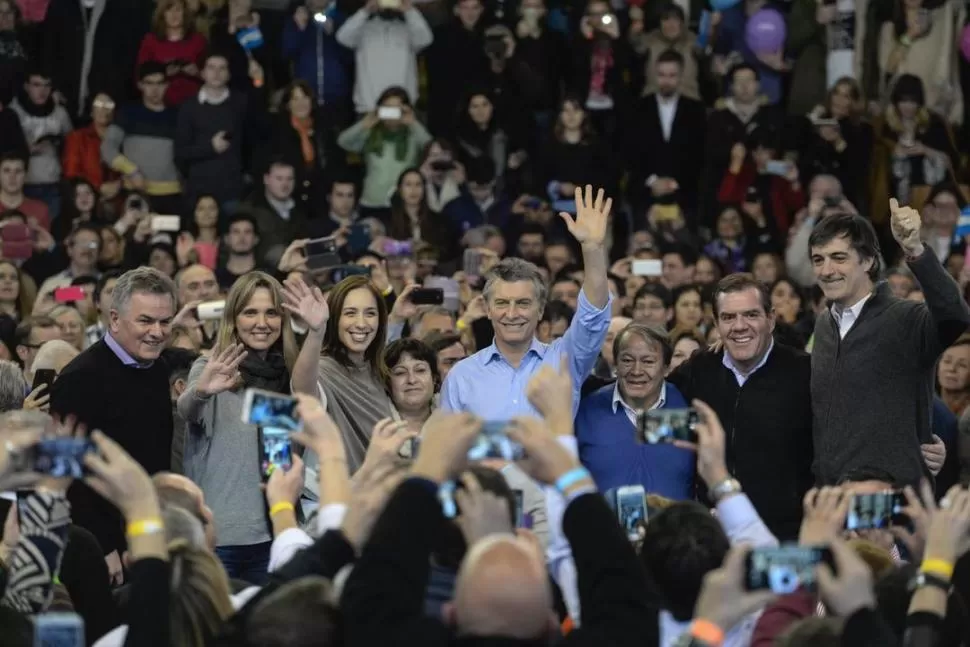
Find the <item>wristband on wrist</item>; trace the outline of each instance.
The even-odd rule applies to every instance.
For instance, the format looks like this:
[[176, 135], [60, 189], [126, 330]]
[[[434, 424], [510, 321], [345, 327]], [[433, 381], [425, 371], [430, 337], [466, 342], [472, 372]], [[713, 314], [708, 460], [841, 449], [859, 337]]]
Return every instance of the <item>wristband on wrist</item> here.
[[280, 512], [286, 510], [290, 511], [295, 512], [295, 508], [294, 504], [290, 502], [285, 501], [283, 502], [279, 502], [273, 505], [270, 509], [270, 517], [273, 517]]
[[164, 528], [161, 519], [155, 518], [130, 522], [127, 526], [127, 535], [131, 538], [163, 532]]
[[920, 568], [921, 572], [935, 575], [941, 577], [946, 578], [947, 580], [951, 579], [954, 571], [954, 565], [948, 561], [941, 559], [935, 559], [929, 558], [922, 561]]
[[468, 326], [464, 319], [459, 319], [456, 324], [457, 329], [460, 331], [464, 331]]
[[558, 478], [555, 483], [555, 487], [557, 491], [564, 495], [566, 490], [573, 485], [587, 478], [591, 478], [589, 472], [583, 467], [575, 467]]
[[690, 629], [691, 636], [707, 645], [714, 647], [719, 647], [723, 644], [725, 636], [724, 632], [719, 626], [708, 620], [702, 619], [695, 619], [692, 623]]

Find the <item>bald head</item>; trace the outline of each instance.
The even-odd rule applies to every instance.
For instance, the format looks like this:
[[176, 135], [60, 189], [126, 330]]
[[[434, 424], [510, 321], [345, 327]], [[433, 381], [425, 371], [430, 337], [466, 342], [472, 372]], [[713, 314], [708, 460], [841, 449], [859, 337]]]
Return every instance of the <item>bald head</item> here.
[[39, 370], [54, 370], [59, 375], [66, 366], [76, 357], [81, 353], [72, 345], [62, 340], [52, 340], [44, 343], [38, 351], [31, 369], [35, 372]]
[[182, 305], [195, 301], [212, 301], [218, 298], [219, 292], [217, 280], [212, 270], [202, 265], [196, 264], [187, 267], [178, 274], [177, 282], [179, 301]]
[[476, 543], [467, 552], [458, 574], [454, 602], [454, 622], [459, 635], [490, 636], [523, 639], [534, 639], [546, 637], [557, 622], [552, 611], [552, 598], [544, 563], [534, 547], [523, 540], [508, 535], [494, 535]]
[[160, 472], [151, 477], [160, 503], [164, 506], [179, 507], [190, 513], [200, 521], [203, 525], [207, 542], [210, 548], [214, 549], [216, 541], [214, 519], [211, 509], [206, 505], [203, 492], [199, 486], [187, 477], [171, 472]]

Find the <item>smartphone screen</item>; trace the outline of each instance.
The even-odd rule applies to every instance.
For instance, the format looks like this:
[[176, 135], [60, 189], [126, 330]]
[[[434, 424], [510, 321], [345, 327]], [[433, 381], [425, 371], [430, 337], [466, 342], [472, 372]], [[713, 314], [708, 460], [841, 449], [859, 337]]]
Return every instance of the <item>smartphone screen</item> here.
[[488, 421], [483, 423], [481, 431], [466, 455], [470, 461], [478, 461], [491, 458], [512, 461], [519, 460], [525, 457], [525, 452], [522, 445], [510, 439], [505, 433], [508, 423], [503, 421]]
[[39, 369], [34, 371], [34, 376], [31, 391], [34, 391], [42, 385], [50, 386], [53, 382], [57, 375], [56, 371], [53, 369]]
[[472, 280], [480, 277], [482, 261], [482, 254], [478, 250], [472, 249], [465, 249], [463, 257], [463, 270], [467, 280]]
[[292, 466], [292, 443], [289, 436], [291, 432], [283, 428], [277, 427], [261, 427], [259, 432], [260, 438], [260, 467], [262, 475], [267, 479], [277, 469], [289, 470]]
[[300, 431], [302, 425], [296, 412], [297, 400], [291, 396], [258, 389], [246, 389], [243, 411], [243, 422], [262, 427], [273, 427], [282, 429], [288, 432]]
[[337, 251], [337, 245], [335, 237], [328, 237], [308, 241], [304, 249], [309, 269], [322, 269], [334, 267], [341, 264], [341, 260]]
[[903, 515], [902, 510], [906, 505], [905, 496], [900, 492], [877, 492], [879, 493], [861, 494], [854, 494], [846, 517], [846, 530], [886, 529], [902, 520]]
[[622, 486], [616, 489], [616, 510], [618, 521], [631, 541], [639, 539], [641, 535], [641, 528], [647, 519], [647, 511], [645, 489], [641, 486]]
[[669, 443], [676, 440], [697, 443], [696, 425], [700, 421], [696, 410], [692, 408], [686, 409], [658, 409], [642, 412], [638, 417], [639, 428], [642, 442], [648, 444]]
[[746, 558], [745, 583], [748, 590], [768, 589], [779, 595], [791, 594], [802, 588], [812, 591], [816, 588], [815, 567], [821, 563], [834, 564], [830, 550], [825, 547], [802, 546], [791, 544], [774, 547], [754, 548]]
[[82, 301], [87, 297], [82, 286], [67, 286], [69, 287], [56, 288], [54, 291], [54, 300], [58, 303], [66, 303]]
[[410, 302], [415, 305], [442, 305], [444, 301], [444, 290], [441, 288], [416, 288], [410, 293], [409, 298]]
[[790, 163], [785, 161], [777, 160], [769, 160], [765, 166], [765, 172], [769, 174], [783, 177], [787, 175], [790, 167]]
[[96, 448], [92, 442], [85, 438], [60, 437], [42, 439], [34, 448], [32, 455], [33, 471], [54, 477], [64, 477], [81, 478], [86, 473], [83, 464], [84, 454], [96, 452]]
[[646, 260], [633, 260], [631, 264], [632, 273], [637, 276], [655, 277], [662, 276], [662, 260], [648, 259]]
[[34, 647], [85, 647], [85, 627], [83, 619], [77, 613], [61, 612], [52, 612], [35, 615], [33, 619], [34, 629], [34, 636], [33, 643]]

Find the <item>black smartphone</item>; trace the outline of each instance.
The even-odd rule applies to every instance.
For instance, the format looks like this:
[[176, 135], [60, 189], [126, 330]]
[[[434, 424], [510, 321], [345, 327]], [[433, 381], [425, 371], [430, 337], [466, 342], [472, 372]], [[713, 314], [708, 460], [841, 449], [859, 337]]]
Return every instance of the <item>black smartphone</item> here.
[[697, 443], [696, 427], [699, 421], [698, 412], [692, 408], [684, 409], [658, 409], [642, 412], [638, 417], [638, 426], [641, 442], [648, 444], [669, 443], [677, 440]]
[[348, 233], [346, 245], [351, 252], [355, 253], [367, 249], [371, 242], [371, 230], [370, 225], [358, 223], [351, 226]]
[[455, 163], [451, 160], [435, 160], [430, 163], [432, 170], [439, 172], [444, 172], [449, 171], [455, 168]]
[[60, 437], [41, 439], [29, 454], [30, 468], [35, 472], [58, 478], [65, 477], [80, 478], [86, 474], [86, 470], [83, 464], [83, 458], [86, 454], [96, 452], [96, 446], [87, 438]]
[[853, 495], [849, 510], [846, 517], [845, 529], [849, 530], [886, 529], [893, 525], [900, 525], [905, 522], [906, 518], [902, 511], [907, 504], [903, 492], [893, 491]]
[[31, 391], [35, 391], [39, 386], [44, 385], [50, 387], [57, 375], [55, 369], [39, 369], [34, 372], [34, 376]]
[[745, 570], [745, 584], [748, 591], [767, 589], [778, 595], [792, 594], [802, 588], [809, 591], [814, 591], [816, 587], [815, 569], [819, 564], [826, 563], [834, 570], [834, 562], [830, 549], [822, 546], [804, 546], [792, 544], [773, 547], [754, 548], [747, 556]]
[[504, 431], [509, 426], [509, 422], [499, 421], [485, 421], [482, 426], [480, 433], [469, 450], [467, 455], [468, 461], [478, 461], [491, 458], [509, 461], [519, 460], [525, 457], [525, 451], [521, 444], [510, 439]]
[[442, 288], [416, 288], [410, 293], [409, 298], [410, 302], [415, 305], [442, 305], [444, 301], [444, 292]]
[[305, 246], [304, 250], [307, 261], [307, 265], [310, 270], [330, 268], [340, 265], [341, 261], [337, 249], [337, 243], [335, 237], [326, 237], [308, 241]]
[[347, 265], [343, 265], [332, 269], [330, 277], [330, 281], [334, 284], [338, 283], [346, 278], [351, 276], [362, 275], [370, 276], [372, 272], [372, 268], [367, 266]]

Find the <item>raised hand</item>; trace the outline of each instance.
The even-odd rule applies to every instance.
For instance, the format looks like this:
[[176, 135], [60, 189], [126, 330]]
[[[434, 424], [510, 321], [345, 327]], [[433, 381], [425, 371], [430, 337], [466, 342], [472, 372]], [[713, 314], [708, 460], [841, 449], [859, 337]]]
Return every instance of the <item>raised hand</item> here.
[[329, 319], [329, 309], [325, 298], [318, 286], [309, 287], [299, 276], [284, 281], [283, 287], [285, 301], [282, 306], [292, 314], [300, 318], [313, 332], [318, 332], [325, 327]]
[[297, 412], [303, 423], [303, 430], [290, 436], [292, 440], [316, 453], [321, 462], [329, 459], [341, 461], [346, 461], [345, 449], [340, 431], [327, 413], [322, 404], [316, 397], [302, 393], [294, 394], [298, 401]]
[[900, 206], [896, 199], [890, 199], [891, 218], [891, 228], [893, 236], [905, 253], [909, 256], [913, 257], [921, 255], [924, 248], [920, 236], [922, 222], [919, 212], [914, 208], [907, 206]]
[[555, 432], [561, 435], [572, 435], [572, 398], [573, 390], [568, 357], [564, 352], [560, 359], [560, 366], [558, 371], [548, 364], [541, 366], [526, 385], [526, 395], [529, 401], [554, 428]]
[[239, 366], [248, 354], [243, 344], [235, 344], [224, 349], [217, 355], [211, 357], [202, 372], [196, 384], [197, 393], [202, 397], [211, 396], [235, 388], [240, 381]]
[[511, 534], [515, 533], [507, 500], [489, 491], [484, 490], [472, 472], [467, 471], [460, 477], [465, 488], [457, 489], [454, 496], [461, 513], [457, 521], [468, 546], [493, 534]]
[[584, 247], [601, 247], [605, 239], [612, 202], [612, 198], [606, 198], [603, 189], [599, 189], [594, 200], [592, 185], [586, 185], [584, 194], [578, 186], [575, 190], [575, 197], [576, 215], [575, 220], [567, 213], [563, 212], [559, 214], [565, 223], [572, 236]]
[[388, 317], [389, 323], [396, 323], [400, 324], [409, 320], [417, 314], [418, 308], [410, 299], [411, 293], [420, 286], [416, 282], [406, 286], [398, 296]]
[[37, 388], [31, 391], [24, 401], [23, 406], [23, 410], [37, 410], [45, 413], [49, 411], [49, 395], [48, 391], [49, 385], [45, 384], [39, 384]]
[[803, 500], [804, 515], [799, 537], [799, 543], [804, 546], [822, 545], [827, 544], [834, 538], [838, 538], [843, 529], [847, 512], [852, 500], [852, 495], [837, 487], [826, 486], [820, 489], [814, 488], [807, 493]]

